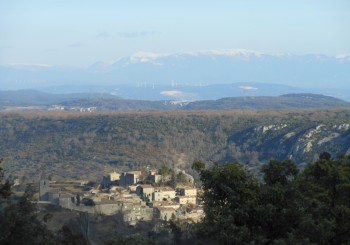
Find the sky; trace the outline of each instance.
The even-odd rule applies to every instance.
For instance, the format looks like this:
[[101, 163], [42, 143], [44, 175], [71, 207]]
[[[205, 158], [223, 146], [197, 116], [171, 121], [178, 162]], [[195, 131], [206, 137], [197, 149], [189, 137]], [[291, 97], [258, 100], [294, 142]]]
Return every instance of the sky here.
[[319, 54], [334, 56], [341, 54], [350, 54], [350, 0], [217, 0], [213, 1], [181, 0], [172, 1], [164, 0], [98, 0], [0, 0], [0, 65], [13, 64], [40, 64], [85, 67], [99, 61], [111, 63], [119, 59], [141, 51], [161, 53], [175, 53], [201, 50], [224, 49], [246, 49], [259, 51], [264, 53]]

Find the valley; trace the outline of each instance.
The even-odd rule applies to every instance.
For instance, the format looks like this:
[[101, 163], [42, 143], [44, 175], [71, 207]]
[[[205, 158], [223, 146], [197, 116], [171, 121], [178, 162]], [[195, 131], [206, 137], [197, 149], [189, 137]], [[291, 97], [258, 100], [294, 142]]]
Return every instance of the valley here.
[[258, 174], [261, 165], [272, 159], [290, 159], [300, 165], [315, 160], [321, 152], [327, 151], [335, 155], [350, 153], [350, 109], [336, 109], [315, 109], [263, 110], [193, 111], [141, 111], [98, 113], [56, 112], [0, 112], [0, 149], [7, 175], [14, 177], [26, 177], [35, 180], [39, 180], [39, 174], [43, 171], [58, 179], [88, 179], [116, 168], [129, 171], [141, 166], [149, 166], [158, 167], [163, 165], [171, 167], [176, 166], [192, 173], [190, 166], [195, 159], [213, 163], [218, 162], [236, 161], [244, 163]]

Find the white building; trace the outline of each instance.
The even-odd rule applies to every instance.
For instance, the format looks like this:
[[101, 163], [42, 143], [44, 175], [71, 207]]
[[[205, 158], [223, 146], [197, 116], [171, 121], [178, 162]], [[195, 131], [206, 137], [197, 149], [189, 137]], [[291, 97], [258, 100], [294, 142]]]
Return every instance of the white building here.
[[174, 189], [170, 187], [158, 187], [154, 189], [154, 192], [152, 196], [152, 200], [155, 201], [160, 201], [164, 200], [171, 199], [175, 198], [175, 194], [176, 194]]
[[181, 188], [180, 191], [180, 195], [183, 196], [197, 196], [197, 189], [195, 188], [190, 188], [186, 187], [188, 188]]

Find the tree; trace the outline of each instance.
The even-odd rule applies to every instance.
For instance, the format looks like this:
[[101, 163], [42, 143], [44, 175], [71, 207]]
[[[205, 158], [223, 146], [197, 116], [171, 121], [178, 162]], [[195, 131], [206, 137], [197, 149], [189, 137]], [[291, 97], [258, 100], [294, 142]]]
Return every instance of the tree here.
[[167, 177], [169, 174], [169, 168], [165, 165], [163, 164], [161, 167], [161, 174], [163, 177], [163, 179]]
[[82, 202], [85, 206], [95, 206], [95, 203], [92, 199], [88, 198], [84, 198], [83, 197]]
[[23, 196], [16, 202], [11, 200], [11, 186], [8, 180], [4, 180], [3, 170], [0, 165], [0, 244], [29, 244], [27, 245], [36, 244], [87, 244], [85, 240], [82, 236], [73, 236], [68, 227], [63, 227], [58, 236], [49, 230], [47, 228], [45, 223], [53, 216], [49, 213], [43, 216], [43, 221], [39, 219], [36, 205], [33, 200], [33, 191], [27, 188]]
[[8, 180], [4, 180], [3, 170], [0, 166], [0, 201], [1, 199], [0, 208], [0, 244], [44, 244], [48, 243], [53, 244], [57, 243], [54, 236], [38, 218], [36, 205], [32, 202], [33, 192], [28, 188], [18, 202], [11, 201], [11, 186]]
[[[299, 171], [294, 163], [289, 160], [280, 161], [276, 160], [271, 160], [270, 162], [262, 167], [263, 178], [265, 183], [259, 186], [259, 200], [258, 204], [255, 208], [256, 212], [256, 223], [261, 231], [261, 239], [267, 243], [271, 243], [283, 241], [287, 241], [293, 233], [294, 231], [299, 229], [299, 225], [302, 221], [304, 214], [305, 216], [304, 208], [299, 204], [302, 203], [303, 197], [301, 194], [295, 181], [298, 176]], [[294, 237], [292, 243], [301, 243], [305, 242], [301, 236], [299, 240]]]
[[3, 160], [4, 159], [0, 159], [0, 209], [5, 201], [6, 202], [11, 195], [12, 193], [11, 188], [11, 184], [9, 180], [5, 180], [4, 177], [4, 173], [1, 165]]
[[125, 237], [121, 235], [117, 234], [105, 241], [105, 244], [108, 245], [122, 245], [126, 244], [131, 245], [138, 245], [142, 244], [147, 245], [151, 245], [156, 244], [154, 240], [150, 238], [146, 238], [139, 235], [135, 235], [125, 236]]
[[80, 204], [80, 200], [81, 202], [80, 197], [80, 196], [78, 193], [76, 196], [76, 205], [79, 206]]
[[197, 161], [194, 161], [192, 165], [192, 169], [197, 170], [195, 171], [200, 172], [205, 169], [205, 163], [201, 162], [203, 161], [195, 160]]
[[303, 205], [307, 207], [309, 211], [308, 214], [310, 218], [305, 223], [306, 229], [301, 229], [301, 235], [309, 236], [311, 241], [320, 244], [344, 244], [350, 241], [350, 160], [343, 156], [332, 160], [329, 153], [322, 153], [317, 161], [308, 165], [303, 172], [300, 179], [300, 189], [305, 197], [305, 201]]
[[273, 160], [262, 167], [264, 183], [258, 183], [255, 178], [248, 174], [240, 164], [234, 163], [218, 164], [209, 169], [205, 169], [204, 164], [197, 162], [192, 167], [199, 172], [202, 183], [205, 218], [198, 226], [197, 238], [205, 243], [219, 244], [347, 244], [350, 240], [350, 159], [343, 156], [333, 160], [328, 153], [322, 153], [316, 162], [308, 164], [303, 171], [299, 171], [296, 165], [288, 160], [281, 161]]
[[270, 162], [262, 167], [262, 172], [264, 175], [264, 180], [267, 185], [271, 185], [278, 184], [284, 185], [294, 180], [297, 175], [299, 171], [296, 165], [290, 160], [279, 161], [277, 160], [271, 160]]
[[204, 192], [202, 199], [205, 204], [204, 209], [205, 217], [199, 227], [198, 232], [198, 236], [213, 244], [245, 244], [250, 242], [254, 236], [254, 232], [250, 228], [254, 214], [254, 209], [257, 199], [258, 184], [254, 178], [246, 173], [241, 165], [237, 163], [227, 163], [223, 165], [216, 165], [210, 169], [204, 169], [203, 164], [198, 161], [191, 168], [198, 169]]

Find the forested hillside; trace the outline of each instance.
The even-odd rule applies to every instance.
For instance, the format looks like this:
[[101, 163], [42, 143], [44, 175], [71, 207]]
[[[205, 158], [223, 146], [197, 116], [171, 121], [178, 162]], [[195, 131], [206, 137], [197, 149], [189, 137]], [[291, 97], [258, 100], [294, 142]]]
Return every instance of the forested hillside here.
[[246, 111], [210, 111], [138, 112], [102, 113], [28, 113], [14, 114], [4, 113], [0, 114], [0, 150], [8, 174], [12, 174], [19, 177], [25, 174], [29, 178], [37, 178], [42, 171], [57, 178], [87, 178], [115, 168], [126, 169], [149, 165], [159, 166], [164, 164], [170, 166], [176, 165], [185, 169], [196, 159], [213, 162], [237, 161], [248, 164], [253, 168], [271, 159], [291, 159], [299, 164], [315, 160], [320, 152], [327, 151], [334, 155], [347, 152], [350, 147], [350, 109], [316, 109], [314, 110]]

